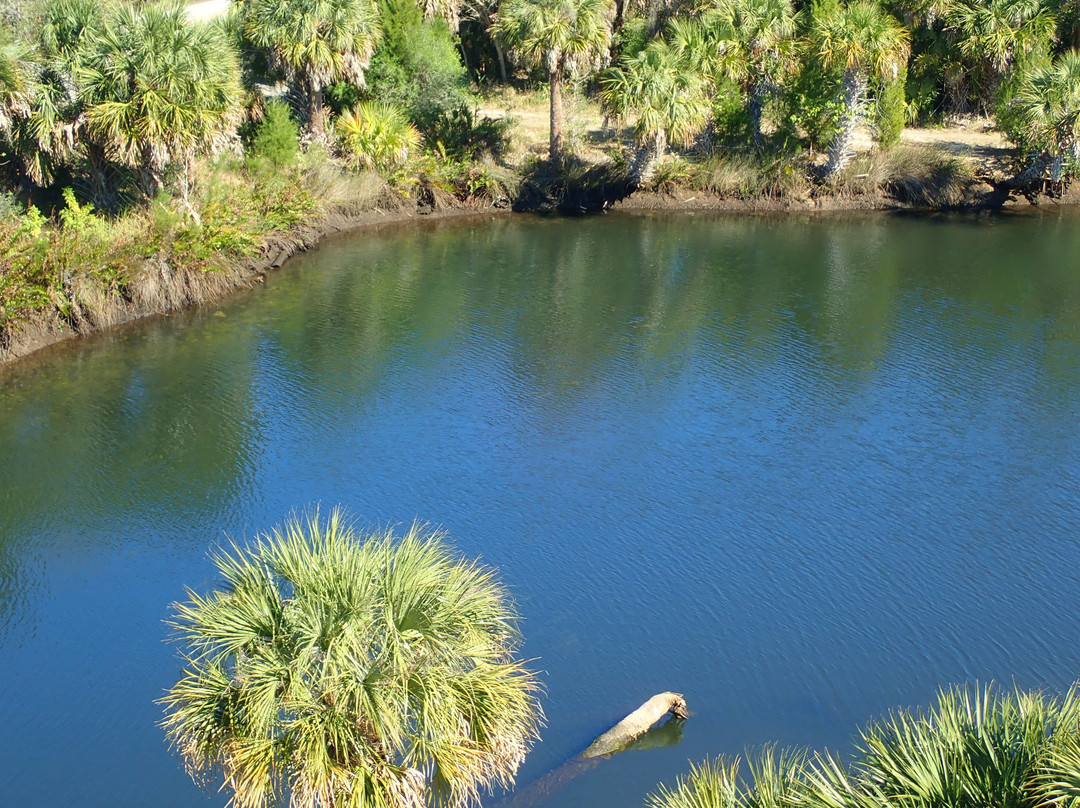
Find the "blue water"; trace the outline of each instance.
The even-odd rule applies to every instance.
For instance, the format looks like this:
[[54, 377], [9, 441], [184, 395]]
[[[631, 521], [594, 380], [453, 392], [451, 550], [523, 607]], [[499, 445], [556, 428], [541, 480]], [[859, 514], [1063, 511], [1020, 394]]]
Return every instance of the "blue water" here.
[[682, 691], [693, 713], [676, 745], [624, 753], [581, 774], [541, 802], [546, 806], [633, 806], [696, 759], [773, 742], [849, 750], [857, 726], [892, 707], [929, 702], [940, 684], [981, 679], [1063, 691], [1080, 673], [1080, 216], [1053, 213], [1013, 218], [611, 216], [579, 220], [508, 218], [357, 234], [297, 259], [258, 290], [192, 314], [157, 320], [19, 364], [0, 376], [0, 787], [4, 805], [223, 806], [228, 796], [193, 786], [158, 729], [160, 694], [177, 678], [180, 664], [162, 621], [185, 590], [211, 587], [210, 547], [272, 527], [295, 508], [342, 503], [366, 526], [406, 525], [416, 518], [446, 527], [460, 550], [498, 568], [525, 618], [526, 653], [543, 672], [547, 726], [518, 779], [527, 786], [655, 692]]

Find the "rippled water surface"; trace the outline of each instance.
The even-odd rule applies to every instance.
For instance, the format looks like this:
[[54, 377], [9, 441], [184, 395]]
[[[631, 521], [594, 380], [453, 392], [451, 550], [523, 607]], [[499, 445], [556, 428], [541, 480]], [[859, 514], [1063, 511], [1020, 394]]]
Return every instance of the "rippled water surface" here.
[[194, 787], [161, 737], [157, 699], [180, 669], [162, 622], [170, 602], [212, 582], [207, 550], [226, 536], [244, 538], [313, 503], [344, 503], [367, 525], [403, 524], [417, 518], [447, 527], [461, 550], [499, 568], [525, 615], [526, 652], [544, 672], [548, 725], [519, 782], [534, 782], [655, 691], [681, 690], [694, 713], [673, 745], [625, 753], [581, 774], [541, 802], [547, 806], [637, 806], [658, 781], [672, 779], [692, 759], [773, 742], [848, 749], [856, 726], [890, 707], [927, 702], [939, 684], [979, 678], [1062, 690], [1080, 674], [1080, 216], [1055, 214], [1013, 219], [611, 217], [576, 220], [502, 219], [356, 235], [298, 260], [256, 292], [193, 315], [169, 318], [59, 352], [0, 376], [0, 803], [16, 806], [223, 806], [226, 796]]

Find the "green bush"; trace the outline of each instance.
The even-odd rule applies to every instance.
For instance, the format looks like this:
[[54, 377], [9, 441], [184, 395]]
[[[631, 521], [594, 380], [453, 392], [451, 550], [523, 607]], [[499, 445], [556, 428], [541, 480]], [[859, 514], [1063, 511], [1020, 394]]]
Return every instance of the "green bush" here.
[[451, 33], [445, 22], [440, 19], [424, 21], [414, 0], [380, 0], [384, 38], [373, 58], [367, 74], [367, 88], [364, 94], [368, 99], [392, 102], [404, 108], [412, 119], [457, 107], [468, 98], [468, 81]]
[[257, 166], [263, 164], [279, 169], [296, 164], [299, 146], [298, 133], [298, 126], [292, 118], [288, 105], [281, 101], [271, 101], [266, 105], [265, 114], [253, 139], [249, 156], [252, 164]]
[[422, 112], [416, 117], [416, 124], [429, 149], [446, 159], [457, 160], [475, 160], [487, 155], [497, 158], [503, 155], [509, 142], [509, 133], [512, 123], [506, 119], [493, 119], [485, 116], [478, 121], [471, 107], [463, 103], [448, 109], [429, 109]]
[[889, 148], [898, 144], [906, 122], [907, 113], [906, 96], [906, 68], [894, 80], [880, 83], [877, 89], [874, 120], [874, 128], [877, 139], [883, 147]]

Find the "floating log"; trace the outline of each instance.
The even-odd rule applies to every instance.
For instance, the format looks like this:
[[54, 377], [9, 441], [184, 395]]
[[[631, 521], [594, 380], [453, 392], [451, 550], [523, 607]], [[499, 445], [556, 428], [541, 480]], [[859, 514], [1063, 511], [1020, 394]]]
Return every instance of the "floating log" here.
[[665, 692], [654, 696], [598, 738], [583, 752], [582, 757], [588, 759], [610, 755], [622, 750], [632, 741], [645, 733], [654, 724], [669, 713], [678, 719], [688, 718], [687, 705], [681, 693]]

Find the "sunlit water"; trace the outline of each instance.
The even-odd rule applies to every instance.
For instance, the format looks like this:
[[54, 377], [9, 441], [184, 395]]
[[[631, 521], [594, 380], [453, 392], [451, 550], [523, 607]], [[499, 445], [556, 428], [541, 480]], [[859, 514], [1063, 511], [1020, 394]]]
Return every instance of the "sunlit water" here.
[[771, 742], [850, 750], [856, 726], [891, 707], [926, 703], [941, 684], [977, 679], [1062, 690], [1080, 673], [1080, 216], [1051, 214], [1013, 219], [610, 217], [575, 220], [500, 219], [356, 235], [297, 260], [256, 292], [192, 315], [159, 320], [22, 365], [0, 380], [0, 804], [15, 806], [223, 806], [227, 796], [193, 786], [162, 738], [156, 701], [180, 670], [163, 621], [171, 602], [212, 582], [207, 550], [227, 536], [242, 540], [305, 505], [344, 503], [369, 527], [424, 520], [445, 526], [463, 552], [498, 567], [525, 615], [526, 652], [545, 673], [547, 728], [518, 779], [524, 786], [567, 759], [629, 710], [662, 689], [684, 692], [693, 712], [677, 745], [625, 753], [585, 772], [548, 797], [545, 806], [639, 806], [645, 793], [699, 759]]

